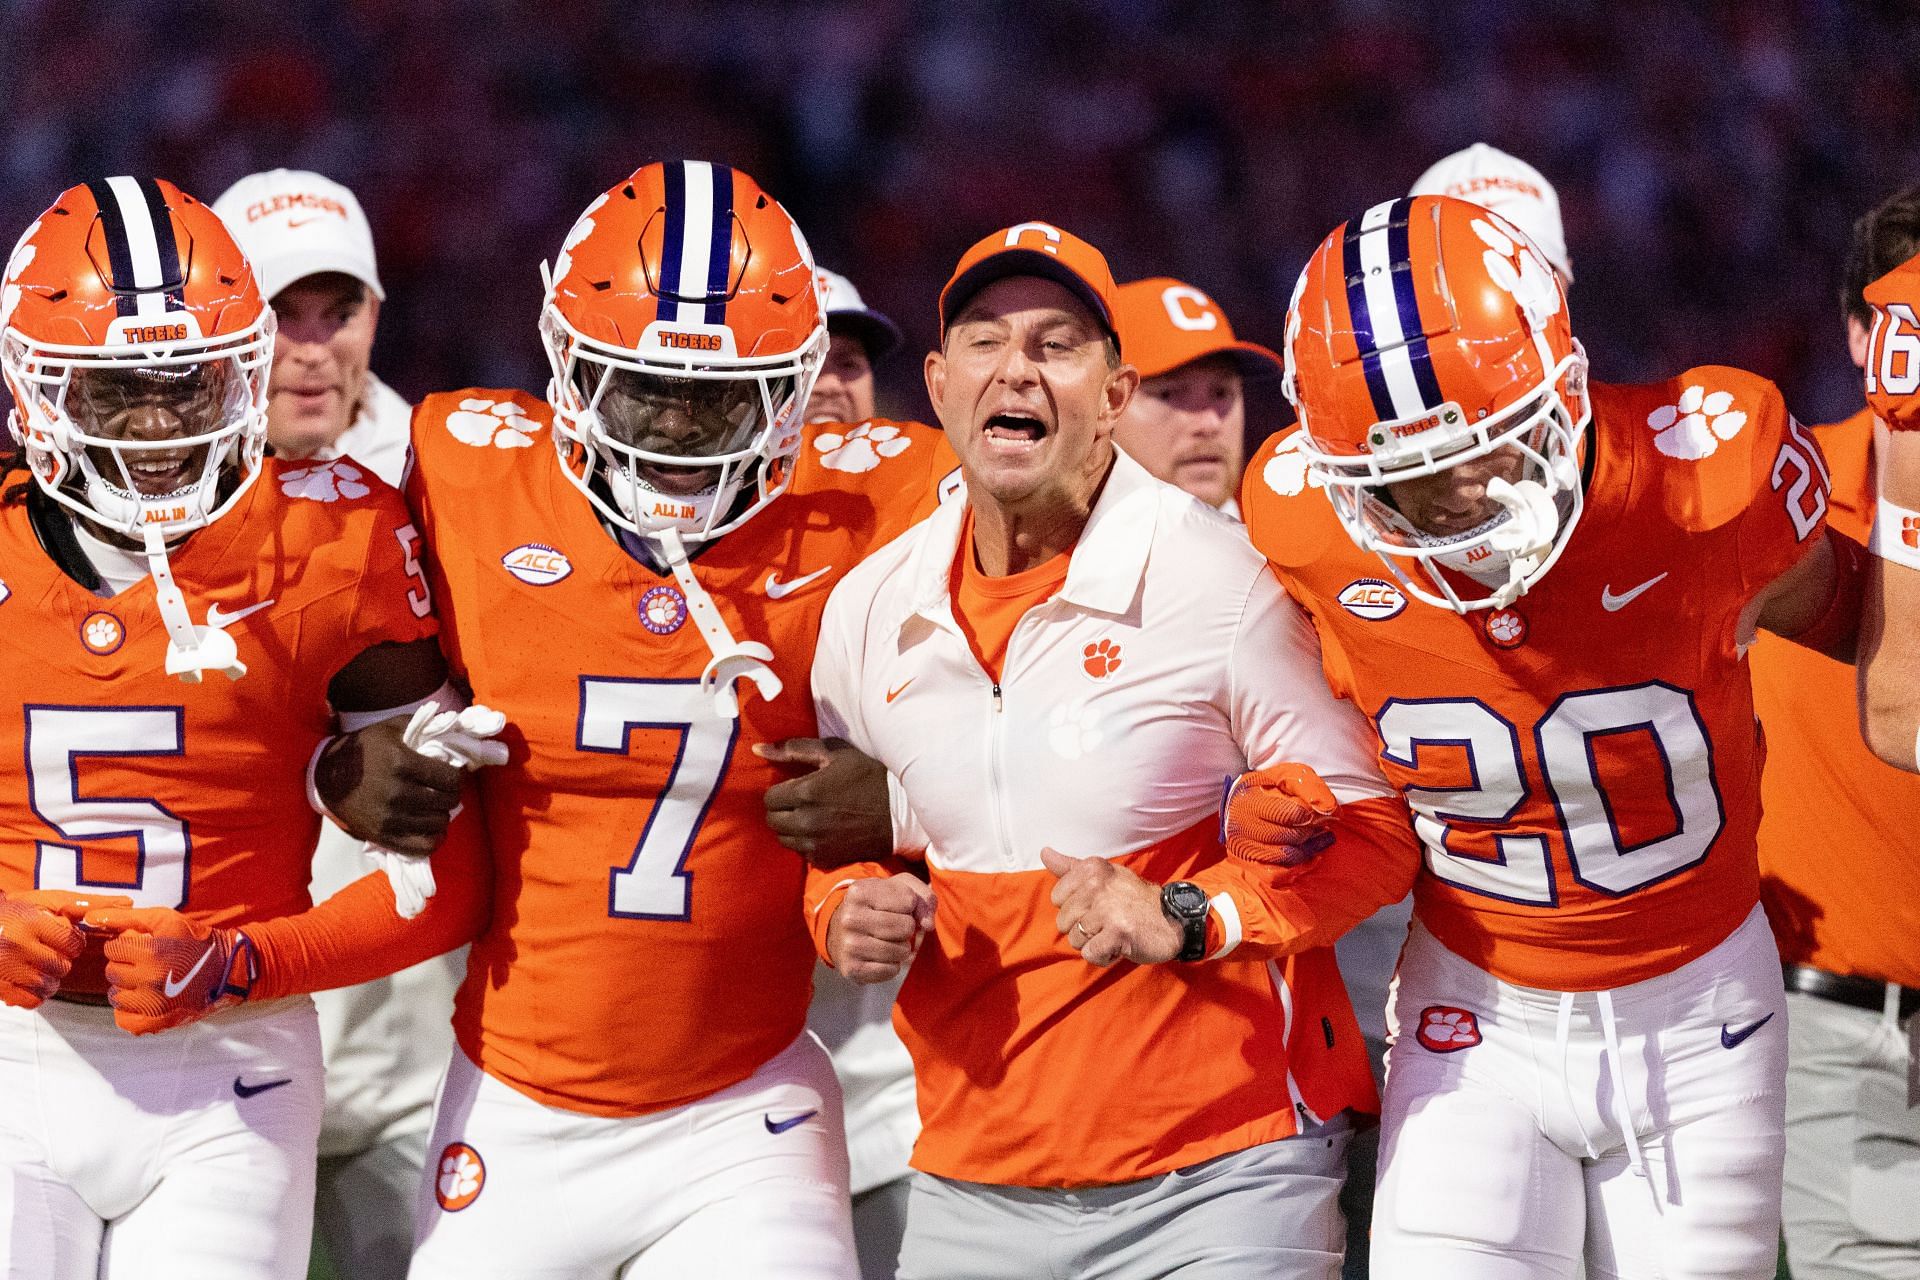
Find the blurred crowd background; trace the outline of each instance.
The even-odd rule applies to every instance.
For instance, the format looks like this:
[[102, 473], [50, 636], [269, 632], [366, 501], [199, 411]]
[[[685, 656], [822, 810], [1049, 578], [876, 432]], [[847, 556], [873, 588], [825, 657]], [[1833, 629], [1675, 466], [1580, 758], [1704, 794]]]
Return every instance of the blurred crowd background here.
[[[1120, 278], [1173, 273], [1214, 292], [1244, 336], [1278, 346], [1293, 278], [1318, 239], [1346, 216], [1404, 189], [1434, 158], [1479, 139], [1531, 160], [1559, 187], [1576, 275], [1571, 313], [1601, 378], [1634, 381], [1710, 360], [1746, 366], [1781, 381], [1800, 417], [1828, 421], [1860, 402], [1841, 339], [1835, 283], [1851, 218], [1920, 172], [1920, 21], [1912, 5], [1839, 0], [1710, 3], [1456, 0], [863, 0], [808, 4], [716, 0], [0, 0], [0, 238], [8, 242], [69, 183], [122, 171], [169, 177], [209, 202], [242, 173], [278, 165], [318, 169], [356, 189], [373, 220], [389, 295], [374, 367], [408, 397], [460, 384], [543, 387], [537, 268], [590, 197], [647, 160], [680, 156], [725, 160], [753, 173], [797, 214], [823, 264], [842, 271], [908, 330], [911, 352], [932, 338], [934, 296], [963, 247], [993, 227], [1034, 217], [1061, 223], [1106, 249]], [[882, 368], [882, 412], [924, 416], [916, 359]], [[1271, 391], [1255, 401], [1254, 435], [1279, 427], [1285, 407]]]

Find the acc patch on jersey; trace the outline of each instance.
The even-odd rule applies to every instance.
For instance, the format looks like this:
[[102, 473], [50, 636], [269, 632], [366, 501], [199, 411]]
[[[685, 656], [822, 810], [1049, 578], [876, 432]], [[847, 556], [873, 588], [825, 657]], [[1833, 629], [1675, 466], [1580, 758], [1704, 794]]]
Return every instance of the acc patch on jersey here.
[[1456, 1007], [1435, 1005], [1427, 1007], [1421, 1013], [1415, 1037], [1421, 1046], [1434, 1053], [1449, 1053], [1480, 1044], [1482, 1039], [1475, 1014], [1470, 1011]]
[[542, 543], [533, 542], [520, 545], [502, 556], [501, 562], [506, 571], [516, 578], [531, 585], [542, 586], [555, 584], [570, 575], [572, 567], [568, 558], [557, 549]]
[[455, 1142], [448, 1145], [441, 1154], [435, 1173], [435, 1195], [440, 1207], [447, 1212], [457, 1212], [471, 1205], [479, 1196], [484, 1186], [486, 1175], [484, 1162], [475, 1148], [463, 1142]]
[[1340, 591], [1337, 597], [1338, 603], [1353, 615], [1367, 621], [1383, 621], [1396, 617], [1406, 609], [1408, 601], [1404, 593], [1395, 585], [1384, 580], [1371, 577], [1356, 579]]

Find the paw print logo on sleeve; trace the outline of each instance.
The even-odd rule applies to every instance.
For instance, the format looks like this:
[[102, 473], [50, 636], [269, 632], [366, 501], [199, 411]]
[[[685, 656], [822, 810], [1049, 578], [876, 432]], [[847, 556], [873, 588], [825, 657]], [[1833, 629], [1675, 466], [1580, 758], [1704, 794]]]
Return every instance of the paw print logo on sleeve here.
[[464, 443], [476, 447], [519, 448], [532, 446], [534, 434], [541, 430], [541, 424], [526, 416], [518, 405], [510, 401], [497, 402], [478, 398], [461, 400], [456, 411], [448, 415], [446, 425], [451, 434]]
[[1748, 422], [1748, 414], [1733, 408], [1734, 396], [1725, 390], [1709, 392], [1702, 385], [1690, 385], [1683, 390], [1676, 404], [1661, 406], [1648, 415], [1647, 424], [1655, 433], [1655, 447], [1666, 456], [1686, 460], [1704, 459], [1714, 453], [1722, 442], [1732, 440]]
[[1297, 431], [1283, 442], [1262, 470], [1262, 479], [1275, 493], [1286, 497], [1297, 496], [1310, 487], [1319, 488], [1324, 487], [1320, 478], [1311, 474], [1307, 461], [1299, 451], [1305, 434]]
[[898, 426], [867, 423], [854, 427], [844, 434], [824, 432], [814, 438], [814, 447], [822, 453], [821, 463], [826, 469], [850, 473], [863, 473], [875, 469], [883, 459], [897, 456], [911, 447], [912, 441]]
[[1471, 1011], [1449, 1006], [1429, 1006], [1421, 1012], [1415, 1038], [1421, 1046], [1434, 1053], [1449, 1053], [1477, 1045], [1482, 1039], [1476, 1017]]
[[1087, 644], [1083, 650], [1083, 669], [1088, 677], [1096, 681], [1105, 681], [1119, 670], [1123, 660], [1120, 647], [1109, 639], [1102, 638], [1096, 642]]
[[1920, 550], [1920, 517], [1906, 516], [1902, 520], [1902, 525], [1900, 533], [1901, 541], [1910, 549]]
[[457, 1212], [467, 1207], [477, 1199], [484, 1185], [486, 1175], [484, 1163], [476, 1149], [462, 1142], [448, 1144], [442, 1153], [435, 1174], [435, 1194], [440, 1207], [447, 1212]]
[[357, 499], [366, 497], [372, 490], [364, 482], [364, 473], [351, 464], [335, 460], [285, 472], [280, 476], [282, 492], [288, 497], [330, 503], [342, 498]]

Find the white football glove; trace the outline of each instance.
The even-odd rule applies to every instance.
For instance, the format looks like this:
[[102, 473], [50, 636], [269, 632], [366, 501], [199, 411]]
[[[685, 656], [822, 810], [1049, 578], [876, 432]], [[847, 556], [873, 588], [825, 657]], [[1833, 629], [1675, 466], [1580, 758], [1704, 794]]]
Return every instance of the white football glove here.
[[[480, 704], [457, 710], [443, 710], [431, 699], [416, 709], [403, 733], [403, 743], [421, 755], [468, 770], [507, 762], [507, 745], [493, 740], [507, 726], [504, 714]], [[437, 888], [428, 856], [404, 855], [368, 842], [364, 845], [367, 856], [386, 874], [393, 890], [397, 914], [405, 920], [417, 917]]]

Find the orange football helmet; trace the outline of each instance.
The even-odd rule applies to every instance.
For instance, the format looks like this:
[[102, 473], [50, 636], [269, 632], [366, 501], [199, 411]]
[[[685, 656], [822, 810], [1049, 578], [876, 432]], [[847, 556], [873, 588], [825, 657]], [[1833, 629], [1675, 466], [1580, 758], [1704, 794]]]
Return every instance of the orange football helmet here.
[[[1431, 604], [1464, 612], [1505, 606], [1543, 576], [1559, 556], [1581, 514], [1580, 445], [1590, 416], [1584, 351], [1571, 334], [1563, 288], [1537, 248], [1502, 217], [1463, 199], [1424, 196], [1385, 201], [1338, 228], [1319, 245], [1297, 283], [1287, 320], [1284, 389], [1304, 428], [1301, 451], [1357, 546], [1377, 553], [1408, 592]], [[1524, 465], [1519, 480], [1491, 479], [1485, 492], [1499, 513], [1466, 532], [1439, 537], [1416, 527], [1397, 510], [1386, 486], [1430, 476], [1507, 448], [1519, 451]], [[1476, 595], [1448, 571], [1481, 584], [1490, 594]]]
[[275, 321], [240, 250], [212, 210], [164, 180], [115, 177], [71, 187], [21, 237], [0, 276], [0, 368], [16, 405], [8, 423], [39, 486], [55, 500], [99, 525], [138, 540], [152, 530], [163, 542], [205, 525], [231, 509], [260, 472], [267, 431], [267, 388]]
[[744, 522], [785, 490], [800, 441], [806, 403], [827, 348], [827, 332], [809, 247], [790, 215], [746, 174], [716, 162], [672, 161], [646, 165], [594, 201], [575, 223], [549, 273], [541, 329], [553, 372], [547, 395], [555, 411], [555, 440], [565, 471], [607, 521], [639, 534], [672, 531], [689, 542], [715, 538]]

